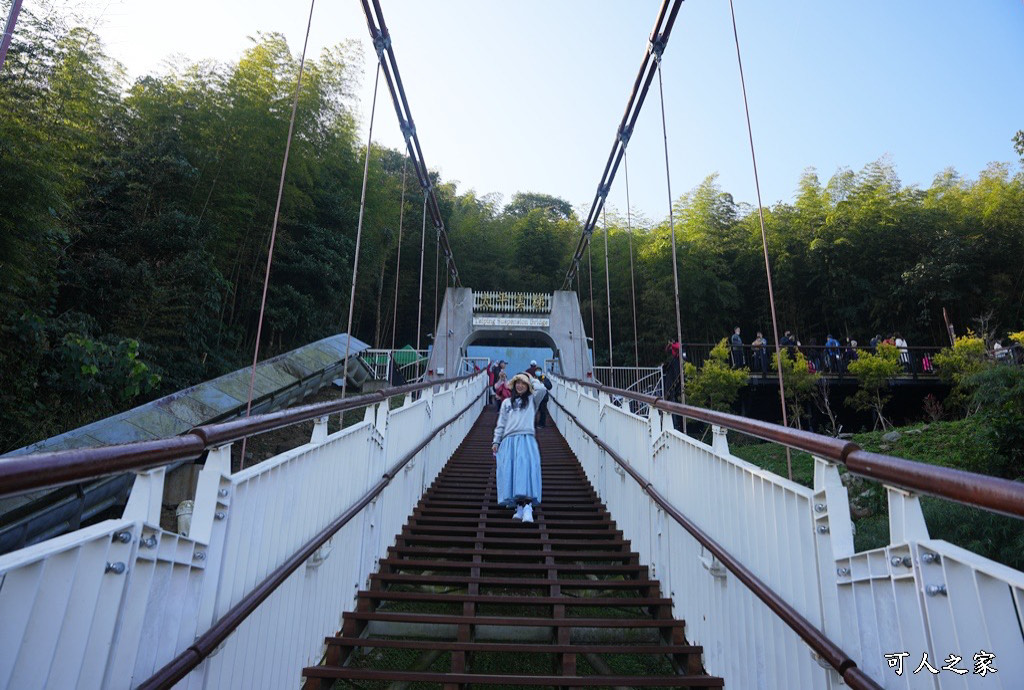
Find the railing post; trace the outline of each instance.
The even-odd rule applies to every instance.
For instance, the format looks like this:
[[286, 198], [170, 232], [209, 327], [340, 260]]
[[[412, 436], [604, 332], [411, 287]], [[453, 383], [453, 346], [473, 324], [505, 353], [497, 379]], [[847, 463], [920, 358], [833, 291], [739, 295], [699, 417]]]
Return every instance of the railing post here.
[[713, 424], [712, 429], [712, 447], [715, 452], [727, 457], [730, 454], [727, 436], [727, 429]]
[[[206, 545], [207, 561], [197, 613], [196, 630], [203, 631], [212, 626], [217, 617], [218, 596], [224, 572], [231, 564], [224, 564], [224, 547], [228, 526], [233, 516], [234, 485], [231, 481], [231, 443], [209, 451], [204, 468], [199, 472], [190, 538], [195, 541]], [[205, 660], [191, 673], [201, 679], [200, 686], [205, 682], [205, 676], [209, 664]]]
[[925, 541], [930, 538], [917, 495], [891, 486], [887, 486], [889, 520], [890, 544], [899, 544], [913, 542]]
[[833, 559], [851, 556], [854, 552], [853, 529], [850, 517], [848, 491], [841, 481], [837, 465], [815, 456], [814, 461], [814, 516], [828, 519], [828, 530], [830, 549], [829, 557]]
[[213, 525], [215, 521], [223, 523], [227, 516], [230, 494], [228, 477], [231, 473], [230, 461], [231, 453], [231, 443], [210, 451], [203, 469], [200, 471], [197, 485], [190, 538], [201, 543], [210, 544], [213, 534]]
[[387, 423], [390, 412], [390, 399], [388, 399], [376, 406], [376, 414], [375, 425], [379, 433], [386, 438], [386, 433]]
[[815, 457], [811, 522], [809, 529], [813, 529], [820, 592], [822, 629], [830, 639], [841, 641], [842, 647], [856, 658], [862, 657], [859, 640], [844, 623], [839, 602], [839, 582], [842, 578], [836, 560], [854, 555], [853, 528], [849, 510], [848, 491], [842, 482], [836, 464]]
[[146, 522], [153, 525], [159, 525], [162, 505], [165, 471], [165, 467], [136, 473], [136, 477], [126, 506], [123, 513], [125, 519], [141, 522]]
[[327, 439], [328, 433], [328, 417], [324, 416], [315, 420], [310, 442], [316, 444], [322, 444]]

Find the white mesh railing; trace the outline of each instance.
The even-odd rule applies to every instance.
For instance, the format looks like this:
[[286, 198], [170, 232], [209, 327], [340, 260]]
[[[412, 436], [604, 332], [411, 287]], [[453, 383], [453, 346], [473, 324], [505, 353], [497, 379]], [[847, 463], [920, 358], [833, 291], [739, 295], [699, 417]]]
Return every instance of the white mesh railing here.
[[226, 639], [222, 646], [175, 686], [182, 688], [298, 688], [301, 669], [321, 659], [324, 637], [338, 631], [342, 612], [350, 609], [414, 505], [468, 432], [486, 401], [480, 394], [487, 381], [483, 375], [406, 397], [403, 405], [391, 411], [388, 400], [368, 407], [363, 421], [329, 435], [326, 417], [316, 422], [309, 442], [241, 471], [231, 472], [230, 444], [211, 451], [199, 475], [189, 533], [181, 536], [160, 527], [165, 470], [139, 472], [124, 516], [0, 556], [0, 688], [132, 688], [142, 683], [181, 652], [328, 524], [344, 513], [381, 480], [382, 475], [450, 419], [458, 417], [399, 470], [380, 494], [287, 579]]
[[[594, 366], [593, 373], [595, 381], [611, 387], [640, 394], [663, 398], [664, 384], [664, 373], [661, 367], [618, 367]], [[644, 403], [623, 398], [613, 399], [613, 405], [626, 406], [634, 413], [642, 416], [647, 414], [648, 406]]]
[[[671, 415], [655, 409], [642, 417], [593, 389], [557, 379], [551, 395], [652, 485], [662, 496], [849, 655], [863, 671], [884, 688], [1002, 688], [1019, 688], [1024, 672], [1024, 574], [949, 543], [929, 537], [916, 495], [889, 488], [889, 546], [855, 553], [849, 502], [837, 465], [816, 457], [813, 488], [805, 487], [739, 459], [730, 452], [724, 429], [714, 427], [710, 445], [674, 430]], [[643, 486], [627, 473], [553, 402], [547, 409], [621, 529], [673, 599], [673, 616], [685, 620], [688, 642], [703, 645], [707, 672], [724, 677], [729, 687], [744, 688], [846, 688], [833, 668], [815, 656], [805, 642], [646, 493]], [[977, 670], [986, 657], [997, 672], [981, 675]], [[924, 653], [938, 673], [919, 669]], [[893, 663], [898, 657], [902, 664], [899, 676]], [[951, 656], [960, 658], [958, 665], [947, 664]]]

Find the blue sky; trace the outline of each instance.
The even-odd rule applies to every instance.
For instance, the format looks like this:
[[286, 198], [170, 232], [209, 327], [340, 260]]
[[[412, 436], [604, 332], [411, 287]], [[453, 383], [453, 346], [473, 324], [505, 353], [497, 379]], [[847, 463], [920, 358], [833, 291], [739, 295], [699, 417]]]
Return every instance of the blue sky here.
[[[1024, 124], [1024, 4], [1019, 0], [865, 0], [855, 3], [791, 0], [781, 3], [735, 0], [764, 203], [790, 201], [804, 168], [815, 167], [824, 182], [841, 167], [859, 168], [887, 155], [905, 183], [928, 187], [934, 175], [950, 165], [972, 180], [992, 161], [1017, 162], [1010, 139]], [[515, 191], [536, 191], [562, 196], [586, 212], [593, 197], [660, 3], [656, 0], [381, 0], [427, 163], [465, 191], [502, 194], [507, 201]], [[683, 4], [665, 56], [664, 70], [672, 192], [675, 198], [717, 172], [721, 187], [743, 202], [756, 201], [728, 1], [689, 0]], [[110, 53], [136, 75], [159, 70], [168, 54], [227, 60], [236, 58], [256, 31], [283, 31], [296, 53], [301, 49], [309, 4], [266, 0], [179, 0], [173, 4], [147, 0], [104, 0], [90, 4]], [[629, 147], [630, 193], [634, 209], [655, 221], [667, 216], [664, 155], [657, 95], [652, 91]], [[348, 38], [361, 40], [366, 53], [361, 110], [365, 133], [375, 62], [358, 0], [320, 1], [314, 15], [311, 50]], [[401, 139], [391, 102], [382, 91], [374, 141], [400, 149]], [[612, 207], [626, 206], [622, 170], [608, 198]]]

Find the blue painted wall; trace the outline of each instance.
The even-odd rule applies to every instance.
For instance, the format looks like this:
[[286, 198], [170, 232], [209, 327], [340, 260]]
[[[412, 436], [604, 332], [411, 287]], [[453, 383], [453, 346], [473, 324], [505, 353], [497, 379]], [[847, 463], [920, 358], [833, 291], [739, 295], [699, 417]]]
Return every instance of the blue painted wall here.
[[506, 370], [510, 376], [526, 370], [529, 366], [531, 360], [536, 360], [539, 365], [544, 366], [544, 360], [553, 358], [553, 351], [549, 348], [509, 347], [479, 346], [469, 345], [467, 354], [472, 357], [489, 357], [492, 362], [504, 358], [508, 363]]

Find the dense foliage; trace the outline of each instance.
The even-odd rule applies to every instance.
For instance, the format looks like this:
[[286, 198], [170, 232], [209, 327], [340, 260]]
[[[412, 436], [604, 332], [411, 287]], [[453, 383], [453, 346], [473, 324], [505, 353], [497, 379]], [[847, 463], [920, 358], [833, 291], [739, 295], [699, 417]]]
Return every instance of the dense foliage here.
[[857, 377], [860, 388], [849, 400], [856, 409], [869, 410], [873, 412], [876, 428], [886, 429], [890, 424], [884, 415], [884, 409], [890, 397], [887, 392], [890, 380], [897, 376], [902, 369], [899, 350], [893, 345], [883, 343], [878, 345], [876, 353], [863, 352], [857, 360], [849, 363], [849, 371]]
[[[251, 360], [298, 62], [280, 34], [259, 35], [235, 64], [174, 62], [163, 72], [129, 82], [93, 33], [54, 16], [25, 9], [0, 78], [0, 420], [0, 452], [237, 368]], [[985, 312], [999, 328], [1020, 329], [1024, 317], [1024, 176], [994, 163], [974, 182], [944, 170], [927, 190], [902, 186], [891, 163], [883, 159], [858, 172], [842, 169], [823, 184], [812, 169], [800, 179], [794, 200], [765, 210], [780, 325], [802, 334], [805, 344], [827, 332], [866, 340], [871, 333], [902, 330], [912, 345], [944, 340], [943, 306], [960, 325]], [[360, 108], [353, 95], [363, 58], [357, 45], [342, 43], [307, 61], [277, 231], [261, 350], [264, 357], [346, 330], [364, 150], [356, 135]], [[739, 324], [745, 333], [771, 333], [758, 215], [719, 187], [713, 175], [675, 201], [684, 341], [716, 342]], [[547, 193], [523, 192], [510, 199], [463, 190], [435, 177], [435, 187], [463, 284], [478, 290], [559, 290], [580, 233], [579, 209]], [[381, 346], [416, 344], [422, 198], [402, 152], [373, 147], [353, 330], [356, 337]], [[669, 224], [632, 215], [630, 223], [609, 208], [607, 230], [616, 364], [634, 361], [630, 263], [635, 264], [640, 364], [658, 363], [675, 328]], [[596, 236], [579, 285], [587, 327], [593, 319], [598, 362], [608, 360], [603, 239]], [[433, 237], [427, 232], [422, 333], [430, 333], [445, 275], [438, 276]], [[397, 276], [398, 314], [393, 313], [399, 240], [403, 267]]]
[[726, 339], [722, 338], [711, 351], [710, 355], [699, 368], [687, 361], [684, 366], [685, 390], [688, 404], [709, 409], [729, 412], [740, 390], [748, 384], [749, 371], [747, 367], [733, 368], [729, 362], [729, 349]]

